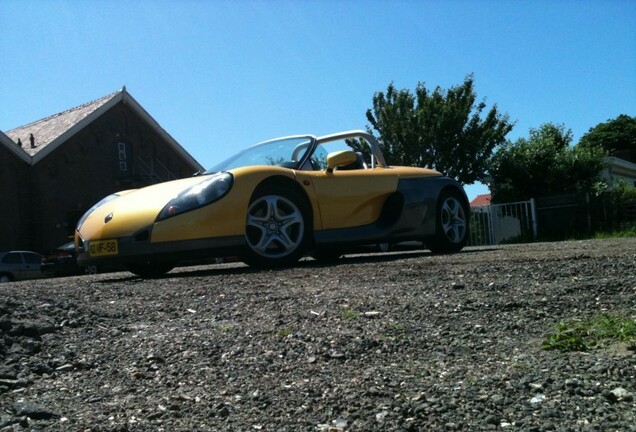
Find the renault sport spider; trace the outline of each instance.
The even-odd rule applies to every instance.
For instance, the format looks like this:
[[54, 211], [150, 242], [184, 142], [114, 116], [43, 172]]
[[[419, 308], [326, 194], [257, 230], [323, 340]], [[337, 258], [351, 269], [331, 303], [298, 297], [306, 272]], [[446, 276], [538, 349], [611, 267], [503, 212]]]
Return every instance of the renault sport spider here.
[[76, 226], [75, 240], [79, 264], [118, 263], [141, 277], [161, 276], [184, 260], [206, 257], [238, 256], [249, 265], [261, 267], [291, 266], [306, 255], [321, 260], [333, 260], [355, 246], [419, 240], [434, 253], [454, 253], [464, 248], [468, 235], [468, 201], [461, 184], [433, 169], [387, 165], [375, 136], [363, 131], [348, 131], [325, 136], [298, 135], [266, 141], [243, 150], [200, 175], [119, 192], [106, 197], [86, 212]]

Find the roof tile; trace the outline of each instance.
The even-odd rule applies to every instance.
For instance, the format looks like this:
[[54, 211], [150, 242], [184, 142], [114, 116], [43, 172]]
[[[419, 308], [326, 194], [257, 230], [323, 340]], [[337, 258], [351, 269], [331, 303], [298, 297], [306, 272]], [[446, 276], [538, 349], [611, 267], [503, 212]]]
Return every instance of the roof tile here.
[[482, 195], [477, 195], [470, 203], [471, 208], [472, 207], [477, 207], [490, 205], [492, 199], [491, 194], [480, 194]]
[[[23, 150], [33, 157], [36, 154], [57, 138], [107, 102], [121, 91], [117, 91], [98, 99], [84, 104], [17, 128], [7, 131], [6, 134], [16, 143], [21, 140]], [[33, 133], [35, 147], [31, 149], [30, 138]]]

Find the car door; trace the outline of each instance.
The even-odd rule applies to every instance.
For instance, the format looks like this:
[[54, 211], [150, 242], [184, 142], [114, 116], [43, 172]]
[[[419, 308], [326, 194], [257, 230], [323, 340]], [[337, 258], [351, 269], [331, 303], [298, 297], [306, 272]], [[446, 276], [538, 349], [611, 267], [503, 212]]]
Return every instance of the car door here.
[[378, 167], [371, 169], [321, 171], [313, 173], [313, 186], [320, 210], [322, 229], [332, 229], [347, 228], [366, 225], [375, 222], [379, 217], [386, 198], [397, 190], [398, 175], [389, 168]]
[[19, 252], [9, 252], [2, 258], [2, 270], [12, 275], [14, 280], [19, 280], [24, 279], [24, 264], [22, 254]]
[[22, 252], [24, 275], [24, 279], [33, 279], [41, 277], [42, 275], [41, 267], [42, 259], [41, 255], [31, 252]]

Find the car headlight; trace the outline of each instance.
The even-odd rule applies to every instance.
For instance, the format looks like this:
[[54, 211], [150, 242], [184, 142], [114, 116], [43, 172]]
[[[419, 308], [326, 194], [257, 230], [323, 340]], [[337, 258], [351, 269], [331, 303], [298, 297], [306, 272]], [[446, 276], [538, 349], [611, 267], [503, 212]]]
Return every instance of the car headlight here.
[[78, 231], [82, 228], [81, 227], [84, 222], [93, 211], [107, 202], [120, 196], [120, 195], [116, 193], [108, 196], [104, 198], [94, 205], [86, 212], [84, 214], [80, 219], [77, 224], [76, 228]]
[[169, 201], [167, 205], [162, 209], [157, 218], [158, 221], [192, 210], [202, 207], [220, 199], [229, 191], [233, 183], [233, 176], [225, 171], [211, 175], [199, 183], [183, 191], [176, 197]]

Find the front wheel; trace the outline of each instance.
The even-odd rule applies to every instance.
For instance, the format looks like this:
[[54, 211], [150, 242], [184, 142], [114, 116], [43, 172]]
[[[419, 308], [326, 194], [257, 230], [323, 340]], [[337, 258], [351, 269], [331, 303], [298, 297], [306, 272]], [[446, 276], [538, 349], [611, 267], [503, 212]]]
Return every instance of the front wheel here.
[[249, 265], [264, 267], [280, 267], [294, 264], [303, 256], [307, 242], [307, 233], [308, 211], [303, 198], [298, 192], [291, 188], [281, 185], [272, 186], [271, 190], [262, 189], [255, 192], [252, 199], [247, 213], [245, 233], [246, 248], [243, 258]]
[[434, 253], [455, 253], [460, 251], [465, 245], [468, 239], [469, 227], [469, 212], [468, 205], [460, 194], [455, 191], [443, 191], [439, 198], [436, 213], [436, 231], [434, 236], [425, 242], [426, 246]]

